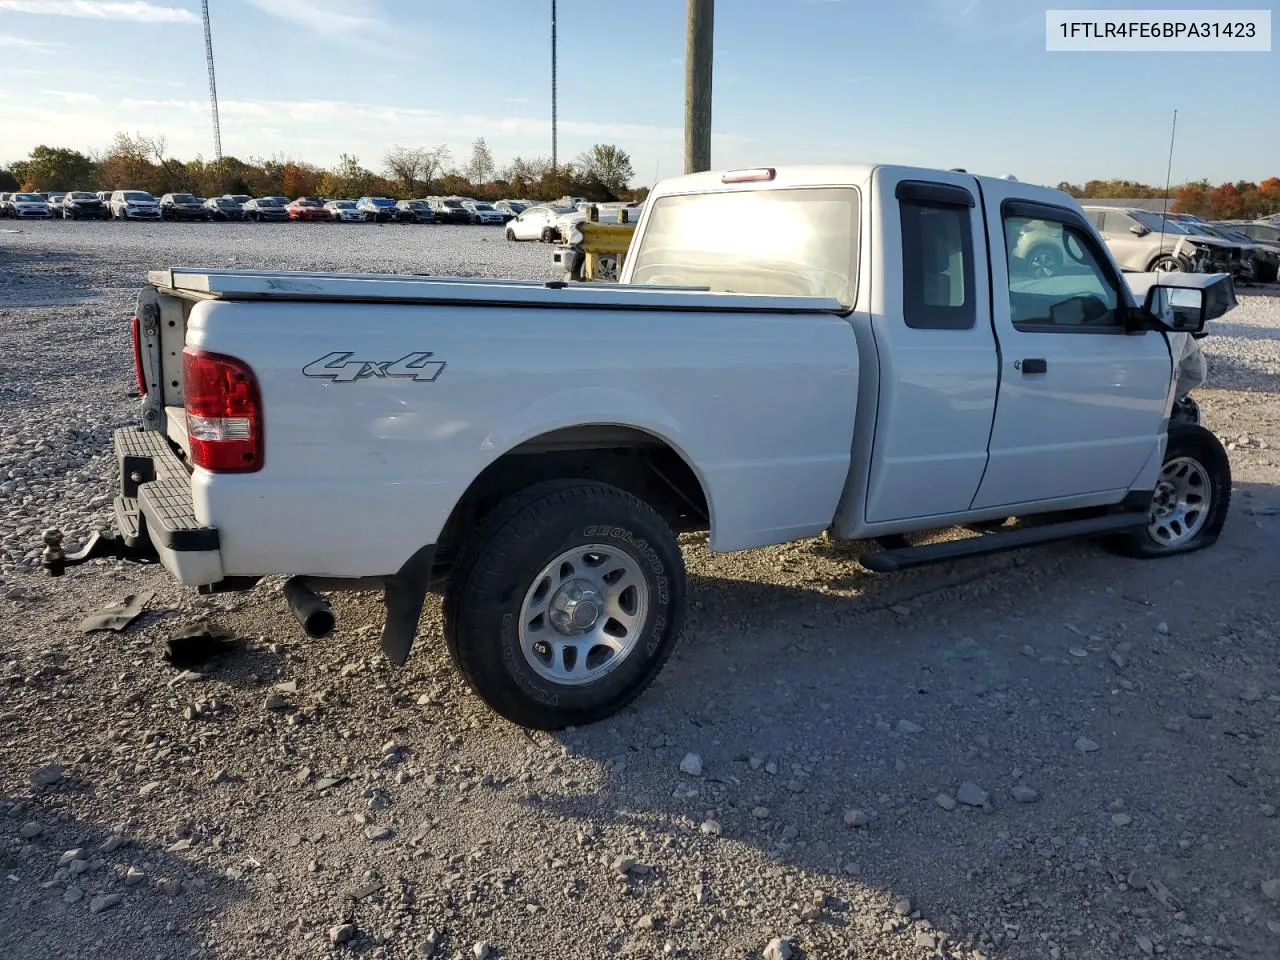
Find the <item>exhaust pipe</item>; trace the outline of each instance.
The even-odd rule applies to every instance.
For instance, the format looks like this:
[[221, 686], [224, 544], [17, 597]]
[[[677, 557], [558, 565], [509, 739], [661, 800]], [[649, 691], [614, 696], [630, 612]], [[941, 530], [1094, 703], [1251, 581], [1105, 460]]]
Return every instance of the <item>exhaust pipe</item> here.
[[311, 589], [307, 584], [305, 578], [295, 577], [286, 581], [283, 586], [283, 593], [292, 613], [301, 625], [308, 636], [318, 639], [328, 636], [333, 630], [335, 625], [335, 617], [328, 601]]

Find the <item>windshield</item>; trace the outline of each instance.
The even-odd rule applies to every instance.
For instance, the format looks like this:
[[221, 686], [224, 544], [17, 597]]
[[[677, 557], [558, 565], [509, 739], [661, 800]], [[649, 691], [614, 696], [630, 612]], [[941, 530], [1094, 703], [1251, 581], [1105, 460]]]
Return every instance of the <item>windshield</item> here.
[[461, 206], [460, 201], [450, 200], [443, 200], [442, 203], [445, 207], [450, 208], [460, 208]]
[[323, 206], [321, 202], [313, 199], [306, 199], [301, 198], [294, 202], [298, 207], [319, 207]]
[[356, 206], [355, 201], [343, 200], [341, 201], [335, 201], [331, 204], [338, 209], [351, 209]]
[[664, 197], [656, 202], [635, 260], [632, 283], [709, 286], [715, 292], [831, 297], [846, 307], [853, 306], [858, 240], [859, 196], [855, 190], [843, 187], [758, 190]]
[[279, 207], [284, 205], [283, 201], [277, 198], [264, 198], [256, 202], [259, 207]]
[[127, 191], [123, 194], [125, 202], [154, 202], [156, 197], [146, 192], [136, 191]]
[[488, 203], [478, 202], [472, 205], [473, 209], [477, 211], [493, 211], [494, 207]]
[[425, 201], [419, 200], [408, 201], [408, 206], [414, 209], [429, 209], [429, 205]]
[[36, 203], [41, 203], [45, 202], [43, 197], [39, 196], [38, 194], [26, 193], [19, 193], [14, 198], [15, 202]]
[[1167, 234], [1184, 235], [1189, 235], [1191, 231], [1185, 229], [1183, 225], [1174, 220], [1162, 216], [1162, 215], [1145, 211], [1130, 211], [1130, 216], [1154, 232], [1160, 232], [1163, 224], [1163, 232]]
[[98, 199], [97, 194], [86, 192], [74, 192], [68, 195], [72, 200], [94, 200]]
[[224, 197], [215, 199], [216, 205], [221, 208], [234, 208], [240, 206], [234, 199]]
[[197, 202], [195, 197], [190, 194], [180, 194], [172, 196], [175, 203], [189, 204], [193, 204]]

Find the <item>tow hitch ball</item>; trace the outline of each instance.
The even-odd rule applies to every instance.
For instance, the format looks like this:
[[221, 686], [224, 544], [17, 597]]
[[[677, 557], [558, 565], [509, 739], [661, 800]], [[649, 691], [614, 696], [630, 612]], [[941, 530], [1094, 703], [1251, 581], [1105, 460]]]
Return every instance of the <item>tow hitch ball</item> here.
[[71, 554], [66, 554], [62, 546], [63, 534], [58, 528], [47, 528], [42, 533], [43, 550], [41, 556], [41, 565], [50, 576], [58, 577], [63, 575], [67, 567], [80, 565], [94, 558], [111, 558], [132, 560], [138, 562], [156, 558], [146, 551], [131, 548], [118, 536], [95, 531], [81, 549]]

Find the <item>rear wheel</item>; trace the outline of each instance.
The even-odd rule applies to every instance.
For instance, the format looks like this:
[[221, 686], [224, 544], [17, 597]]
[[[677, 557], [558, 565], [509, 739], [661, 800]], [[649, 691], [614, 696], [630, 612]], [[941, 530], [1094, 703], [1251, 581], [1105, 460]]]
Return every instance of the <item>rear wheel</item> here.
[[1186, 268], [1180, 258], [1172, 255], [1162, 255], [1153, 260], [1148, 269], [1151, 272], [1184, 272]]
[[1171, 425], [1165, 456], [1155, 487], [1146, 525], [1110, 542], [1112, 548], [1129, 556], [1152, 558], [1189, 552], [1213, 545], [1219, 537], [1228, 513], [1232, 489], [1229, 457], [1217, 437], [1202, 426], [1186, 423]]
[[593, 481], [563, 480], [537, 484], [511, 497], [481, 522], [457, 558], [444, 604], [445, 636], [453, 661], [474, 692], [503, 717], [522, 726], [548, 730], [597, 721], [621, 710], [652, 682], [670, 654], [681, 626], [686, 572], [674, 533], [650, 506], [619, 488]]
[[1048, 278], [1056, 275], [1061, 272], [1063, 262], [1061, 252], [1056, 248], [1045, 243], [1032, 249], [1026, 259], [1027, 269], [1031, 276], [1038, 278]]
[[511, 242], [516, 241], [516, 237], [513, 230], [511, 228], [507, 228], [505, 232], [506, 239]]

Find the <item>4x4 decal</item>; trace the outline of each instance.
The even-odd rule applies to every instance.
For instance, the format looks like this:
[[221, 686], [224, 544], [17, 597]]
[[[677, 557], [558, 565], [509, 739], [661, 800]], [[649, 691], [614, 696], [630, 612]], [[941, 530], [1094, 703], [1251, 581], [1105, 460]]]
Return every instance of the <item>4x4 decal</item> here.
[[436, 380], [446, 366], [445, 362], [431, 360], [433, 352], [414, 352], [394, 361], [379, 361], [352, 359], [354, 352], [332, 352], [308, 364], [302, 371], [307, 377], [333, 380], [335, 382], [350, 382], [365, 378], [396, 378], [409, 379], [419, 382], [428, 382]]

